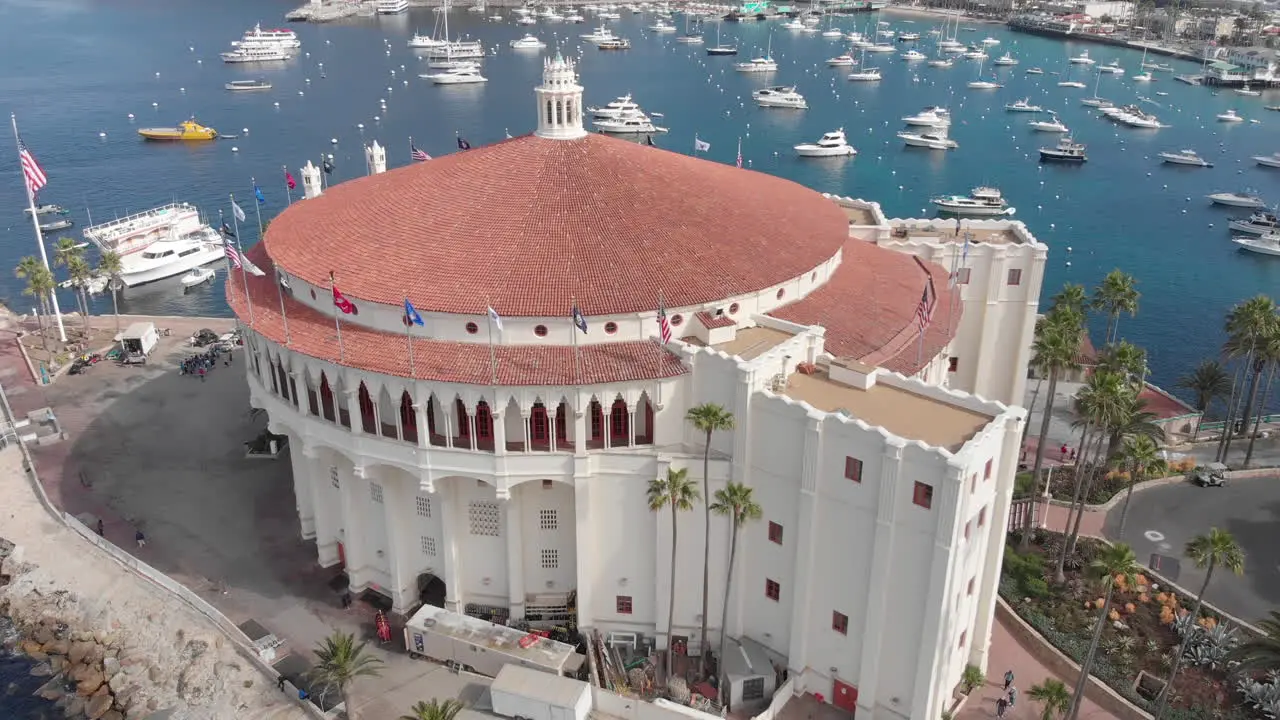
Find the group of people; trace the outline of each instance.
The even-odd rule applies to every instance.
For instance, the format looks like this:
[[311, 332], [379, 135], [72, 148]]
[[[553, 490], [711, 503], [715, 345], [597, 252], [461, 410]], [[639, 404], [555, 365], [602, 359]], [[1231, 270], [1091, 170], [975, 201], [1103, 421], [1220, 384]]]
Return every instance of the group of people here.
[[[215, 346], [200, 354], [191, 356], [183, 360], [180, 364], [180, 374], [198, 376], [204, 382], [206, 374], [216, 367], [221, 351]], [[232, 365], [232, 353], [226, 352], [224, 364], [228, 366]]]
[[996, 700], [996, 714], [997, 718], [1003, 718], [1009, 709], [1013, 707], [1016, 701], [1018, 692], [1014, 684], [1014, 674], [1012, 670], [1008, 670], [1004, 676], [1003, 694]]

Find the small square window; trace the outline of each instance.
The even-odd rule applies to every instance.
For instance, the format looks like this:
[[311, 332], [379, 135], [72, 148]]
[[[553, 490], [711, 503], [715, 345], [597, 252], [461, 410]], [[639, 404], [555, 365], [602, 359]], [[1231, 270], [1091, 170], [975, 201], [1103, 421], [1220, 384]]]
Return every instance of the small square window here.
[[1007, 284], [1011, 286], [1016, 286], [1021, 284], [1022, 270], [1017, 268], [1008, 270], [1007, 277]]
[[966, 285], [970, 283], [970, 268], [961, 268], [956, 272], [957, 284]]
[[558, 517], [556, 509], [545, 509], [539, 511], [539, 525], [541, 530], [557, 530], [558, 526]]
[[783, 527], [778, 523], [770, 521], [768, 524], [768, 540], [777, 544], [782, 544], [783, 538]]
[[961, 632], [961, 634], [959, 638], [958, 647], [962, 648], [965, 646], [967, 638], [967, 630]]
[[987, 511], [987, 507], [985, 506], [981, 508], [978, 516], [978, 527], [982, 527], [985, 526], [985, 523]]
[[777, 602], [780, 598], [780, 584], [774, 580], [766, 579], [766, 586], [765, 591], [766, 597]]
[[847, 635], [848, 625], [848, 617], [844, 614], [833, 610], [832, 629], [840, 634]]
[[924, 482], [914, 482], [913, 503], [919, 506], [927, 509], [931, 508], [934, 487]]
[[862, 479], [862, 461], [847, 455], [844, 474], [845, 478], [857, 483], [860, 483]]
[[415, 499], [415, 504], [417, 515], [428, 518], [431, 518], [431, 502], [430, 498], [418, 496]]
[[970, 538], [972, 521], [967, 521], [964, 527], [964, 537], [967, 541]]
[[954, 356], [948, 358], [948, 372], [956, 372], [958, 369], [958, 364], [959, 358]]
[[383, 489], [381, 485], [377, 483], [370, 483], [370, 493], [372, 501], [376, 503], [383, 503]]
[[542, 489], [547, 490], [552, 489], [554, 485], [554, 481], [549, 479], [542, 479]]
[[558, 569], [558, 549], [542, 549], [540, 553], [541, 568], [545, 569]]
[[632, 614], [633, 610], [633, 602], [631, 596], [624, 596], [618, 595], [615, 600], [616, 606], [616, 612], [619, 614]]
[[984, 468], [984, 480], [990, 479], [992, 475], [993, 465], [993, 461], [994, 460], [990, 459], [986, 461]]
[[967, 585], [966, 595], [972, 596], [974, 589], [975, 579], [971, 577], [968, 582]]
[[421, 539], [421, 547], [422, 551], [425, 555], [432, 556], [436, 556], [436, 542], [434, 537], [423, 536]]

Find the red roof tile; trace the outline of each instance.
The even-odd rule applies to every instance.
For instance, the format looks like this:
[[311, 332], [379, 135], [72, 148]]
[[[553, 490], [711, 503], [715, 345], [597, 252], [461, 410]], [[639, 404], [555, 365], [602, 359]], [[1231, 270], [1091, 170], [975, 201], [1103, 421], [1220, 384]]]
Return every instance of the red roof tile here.
[[846, 217], [838, 206], [799, 184], [769, 175], [599, 135], [566, 142], [527, 136], [338, 184], [319, 197], [294, 204], [273, 221], [264, 241], [270, 256], [290, 273], [314, 284], [327, 285], [330, 271], [337, 271], [339, 288], [352, 299], [399, 305], [407, 294], [419, 310], [481, 315], [488, 304], [505, 316], [557, 316], [567, 314], [574, 301], [587, 316], [654, 310], [661, 291], [667, 307], [691, 306], [773, 286], [801, 275], [833, 256], [849, 237]]
[[[677, 358], [654, 341], [589, 344], [581, 347], [577, 364], [580, 375], [576, 378], [573, 346], [497, 346], [495, 350], [497, 382], [503, 385], [527, 386], [544, 385], [583, 385], [678, 376], [688, 371]], [[306, 355], [351, 367], [396, 376], [409, 377], [408, 343], [404, 334], [379, 332], [351, 322], [342, 324], [342, 362], [333, 318], [286, 296], [284, 301], [288, 330], [289, 348]], [[414, 339], [414, 376], [418, 379], [484, 385], [492, 383], [488, 344]], [[248, 277], [253, 320], [250, 324], [243, 284], [238, 273], [226, 285], [228, 302], [236, 314], [255, 331], [282, 346], [286, 344], [285, 324], [274, 278], [276, 270], [260, 244], [245, 253], [267, 274], [263, 277]]]
[[700, 311], [695, 314], [695, 318], [705, 327], [709, 329], [727, 327], [737, 324], [728, 316], [723, 314], [718, 316], [712, 314], [706, 311]]
[[1195, 413], [1196, 410], [1163, 390], [1151, 384], [1146, 384], [1138, 397], [1146, 403], [1143, 409], [1156, 415], [1158, 420], [1164, 420]]
[[[828, 353], [909, 375], [915, 374], [954, 337], [962, 312], [959, 288], [948, 288], [948, 273], [942, 266], [855, 239], [845, 245], [841, 264], [827, 283], [804, 298], [768, 313], [780, 319], [808, 325], [820, 325], [826, 328], [825, 347]], [[934, 313], [924, 335], [923, 350], [918, 353], [919, 337], [915, 316], [926, 283], [931, 277], [937, 298]]]

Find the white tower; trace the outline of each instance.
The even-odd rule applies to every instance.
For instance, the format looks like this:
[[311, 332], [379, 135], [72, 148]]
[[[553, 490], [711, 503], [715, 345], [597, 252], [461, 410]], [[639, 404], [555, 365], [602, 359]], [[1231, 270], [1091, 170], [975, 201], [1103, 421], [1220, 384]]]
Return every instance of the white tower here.
[[536, 135], [543, 138], [561, 140], [579, 139], [587, 135], [582, 119], [582, 106], [583, 88], [577, 84], [573, 61], [564, 59], [558, 52], [554, 59], [544, 60], [543, 84], [535, 89], [538, 121]]
[[365, 152], [367, 169], [367, 174], [371, 175], [386, 172], [386, 150], [375, 140], [370, 145], [365, 148]]
[[321, 169], [316, 166], [309, 160], [301, 170], [304, 192], [304, 197], [308, 199], [318, 196], [322, 193], [322, 184]]

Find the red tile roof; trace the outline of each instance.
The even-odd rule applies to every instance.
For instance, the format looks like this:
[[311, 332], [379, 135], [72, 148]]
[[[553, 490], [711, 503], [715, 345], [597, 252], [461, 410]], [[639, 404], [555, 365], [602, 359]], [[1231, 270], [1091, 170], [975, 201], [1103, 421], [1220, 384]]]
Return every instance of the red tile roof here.
[[737, 324], [727, 315], [721, 315], [717, 316], [707, 311], [700, 311], [695, 314], [695, 318], [705, 327], [709, 329], [727, 327]]
[[[578, 361], [580, 375], [576, 378], [573, 346], [498, 346], [495, 351], [497, 382], [503, 385], [583, 385], [677, 376], [688, 372], [678, 359], [653, 341], [600, 343], [581, 346]], [[379, 332], [351, 322], [342, 324], [342, 362], [333, 318], [286, 296], [284, 302], [288, 328], [289, 348], [306, 355], [351, 367], [396, 376], [409, 377], [408, 343], [404, 334]], [[414, 377], [427, 380], [484, 385], [492, 383], [488, 344], [414, 339]], [[263, 277], [248, 277], [253, 319], [251, 324], [240, 274], [234, 275], [226, 285], [228, 302], [236, 314], [255, 331], [282, 346], [286, 344], [285, 324], [274, 278], [276, 270], [260, 244], [245, 253], [267, 274]]]
[[352, 299], [399, 305], [407, 294], [418, 310], [480, 315], [489, 304], [504, 316], [561, 316], [575, 303], [589, 316], [654, 310], [661, 292], [668, 308], [695, 305], [768, 288], [803, 274], [834, 255], [848, 239], [847, 220], [841, 208], [809, 189], [781, 178], [603, 136], [567, 141], [525, 136], [335, 185], [316, 198], [293, 204], [273, 221], [264, 241], [270, 256], [290, 273], [322, 287], [336, 270], [340, 289]]
[[[808, 325], [820, 325], [826, 328], [825, 350], [834, 356], [850, 358], [871, 366], [879, 366], [911, 376], [938, 354], [956, 333], [962, 312], [959, 288], [948, 288], [948, 273], [941, 265], [921, 261], [911, 255], [890, 251], [854, 238], [845, 245], [841, 264], [827, 283], [804, 298], [768, 313], [780, 319]], [[932, 319], [924, 334], [923, 351], [917, 352], [919, 337], [915, 316], [926, 283], [931, 276], [937, 299]]]
[[1144, 410], [1155, 414], [1158, 420], [1165, 420], [1190, 414], [1195, 413], [1195, 409], [1158, 387], [1147, 383], [1138, 397], [1145, 402]]

